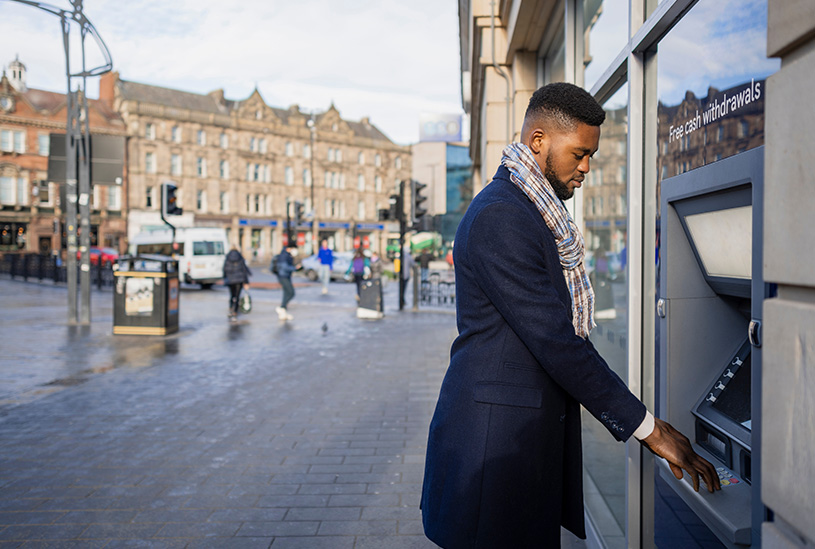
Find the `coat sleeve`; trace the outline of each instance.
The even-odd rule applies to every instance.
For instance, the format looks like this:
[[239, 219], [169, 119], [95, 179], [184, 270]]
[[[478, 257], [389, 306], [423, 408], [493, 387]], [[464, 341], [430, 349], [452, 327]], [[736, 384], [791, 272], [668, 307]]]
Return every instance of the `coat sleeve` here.
[[553, 245], [553, 237], [541, 220], [532, 218], [529, 210], [509, 202], [496, 202], [485, 207], [473, 220], [466, 243], [467, 260], [472, 269], [478, 285], [509, 326], [530, 350], [540, 364], [563, 389], [579, 402], [619, 440], [627, 440], [644, 419], [646, 409], [596, 351], [591, 343], [576, 335], [571, 320], [571, 312], [559, 297], [554, 283], [564, 284], [562, 272], [551, 272], [546, 268], [545, 238]]

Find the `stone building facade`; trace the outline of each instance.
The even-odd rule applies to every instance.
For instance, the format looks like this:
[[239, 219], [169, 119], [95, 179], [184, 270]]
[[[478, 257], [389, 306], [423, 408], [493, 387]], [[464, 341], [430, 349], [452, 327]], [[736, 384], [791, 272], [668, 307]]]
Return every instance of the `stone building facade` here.
[[287, 216], [294, 202], [302, 202], [307, 217], [296, 230], [299, 247], [307, 254], [324, 238], [336, 250], [348, 250], [359, 244], [382, 252], [386, 247], [388, 226], [378, 221], [378, 211], [388, 207], [389, 196], [394, 193], [399, 181], [411, 178], [410, 148], [394, 144], [366, 118], [359, 121], [344, 120], [333, 105], [324, 112], [312, 114], [301, 111], [297, 104], [285, 109], [268, 106], [256, 89], [246, 100], [228, 100], [221, 89], [204, 95], [121, 80], [118, 73], [107, 73], [100, 81], [100, 99], [120, 113], [127, 127], [128, 236], [164, 225], [160, 218], [160, 184], [169, 180], [178, 186], [179, 202], [185, 213], [173, 220], [179, 226], [226, 227], [230, 241], [257, 262], [265, 262], [285, 244]]
[[[66, 95], [26, 87], [26, 66], [17, 59], [9, 64], [9, 73], [4, 72], [0, 81], [0, 253], [48, 253], [64, 247], [63, 217], [60, 201], [59, 183], [49, 182], [47, 177], [50, 134], [66, 134]], [[108, 186], [96, 185], [92, 196], [91, 233], [91, 244], [118, 248], [126, 236], [124, 186]], [[125, 129], [122, 119], [106, 104], [97, 100], [88, 100], [88, 120], [91, 134], [123, 136]]]

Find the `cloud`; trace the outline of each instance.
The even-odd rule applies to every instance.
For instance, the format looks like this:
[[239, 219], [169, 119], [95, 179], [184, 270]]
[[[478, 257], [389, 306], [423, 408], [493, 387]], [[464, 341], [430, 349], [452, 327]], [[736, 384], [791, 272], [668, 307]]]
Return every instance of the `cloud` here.
[[[217, 0], [142, 0], [134, 3], [117, 0], [85, 0], [83, 9], [110, 49], [115, 67], [123, 79], [203, 93], [222, 87], [229, 98], [240, 99], [249, 95], [256, 85], [269, 103], [280, 108], [294, 103], [324, 109], [333, 101], [344, 117], [370, 114], [371, 121], [397, 142], [409, 143], [418, 140], [418, 108], [430, 106], [446, 112], [461, 112], [457, 4], [452, 0], [436, 1], [360, 0], [350, 3], [331, 0], [303, 0], [296, 2], [271, 2], [267, 0], [244, 0], [230, 4]], [[35, 16], [33, 8], [13, 9], [19, 16], [12, 25], [5, 16], [9, 2], [0, 2], [0, 53], [19, 43], [21, 60], [28, 66], [30, 86], [64, 91], [64, 68], [57, 62], [62, 56], [56, 17], [46, 41], [31, 40], [31, 36], [44, 37], [43, 16]], [[39, 70], [48, 58], [44, 51], [57, 50], [45, 76]], [[61, 7], [71, 9], [68, 1], [61, 1]]]

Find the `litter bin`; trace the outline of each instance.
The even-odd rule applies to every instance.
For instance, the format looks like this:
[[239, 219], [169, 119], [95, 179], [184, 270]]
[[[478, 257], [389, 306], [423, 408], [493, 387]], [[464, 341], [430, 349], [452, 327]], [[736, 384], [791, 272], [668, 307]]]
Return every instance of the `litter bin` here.
[[370, 279], [362, 281], [360, 288], [359, 304], [357, 310], [357, 316], [360, 318], [372, 318], [377, 319], [383, 317], [382, 288], [380, 279]]
[[114, 292], [114, 320], [113, 333], [131, 335], [165, 335], [177, 332], [179, 324], [179, 297], [178, 262], [173, 258], [162, 255], [141, 255], [137, 256], [125, 256], [119, 259], [114, 270], [115, 283]]

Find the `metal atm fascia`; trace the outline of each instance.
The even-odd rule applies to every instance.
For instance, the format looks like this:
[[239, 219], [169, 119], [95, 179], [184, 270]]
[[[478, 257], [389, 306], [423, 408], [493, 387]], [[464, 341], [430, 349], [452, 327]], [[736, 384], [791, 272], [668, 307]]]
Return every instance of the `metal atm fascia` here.
[[[759, 147], [666, 180], [661, 183], [660, 258], [660, 281], [657, 311], [659, 327], [658, 415], [695, 440], [697, 418], [693, 412], [750, 335], [752, 364], [751, 405], [752, 424], [750, 432], [736, 443], [740, 452], [745, 448], [752, 452], [751, 481], [729, 486], [714, 494], [695, 493], [687, 480], [677, 481], [664, 462], [657, 462], [660, 473], [670, 486], [728, 547], [758, 546], [763, 510], [760, 497], [760, 432], [761, 374], [760, 329], [762, 302], [768, 293], [762, 277], [764, 147]], [[745, 198], [751, 206], [751, 279], [741, 280], [709, 275], [705, 270], [698, 251], [692, 242], [682, 215], [688, 211], [701, 208], [715, 213], [743, 205]], [[714, 465], [733, 471], [732, 460], [729, 467], [694, 442], [694, 448]]]

